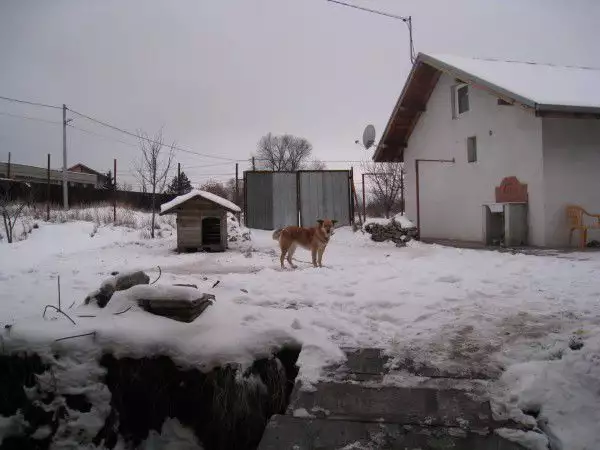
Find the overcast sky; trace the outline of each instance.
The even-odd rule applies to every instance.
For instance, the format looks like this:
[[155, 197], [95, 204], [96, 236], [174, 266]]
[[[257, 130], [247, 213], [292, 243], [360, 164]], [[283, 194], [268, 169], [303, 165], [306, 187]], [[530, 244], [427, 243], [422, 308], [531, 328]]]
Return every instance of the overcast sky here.
[[[166, 139], [193, 151], [234, 159], [245, 159], [253, 152], [260, 137], [268, 132], [289, 133], [307, 138], [314, 146], [315, 157], [328, 161], [365, 159], [372, 156], [354, 144], [366, 123], [373, 123], [381, 134], [410, 68], [407, 28], [402, 22], [344, 7], [322, 0], [96, 0], [0, 0], [0, 96], [63, 105], [131, 131], [142, 129], [152, 134], [163, 125]], [[362, 0], [355, 4], [413, 17], [416, 51], [527, 60], [600, 67], [600, 0]], [[13, 117], [6, 113], [60, 122], [62, 112], [0, 101], [0, 160], [5, 161], [10, 150], [13, 162], [44, 166], [47, 152], [52, 154], [53, 168], [62, 166], [62, 134], [61, 125]], [[117, 157], [121, 178], [132, 182], [132, 161], [139, 156], [135, 140], [75, 116], [73, 124], [96, 135], [69, 128], [69, 165], [80, 162], [105, 172]], [[178, 152], [176, 158], [194, 182], [204, 182], [210, 173], [223, 180], [235, 171], [235, 163]], [[329, 168], [349, 168], [352, 163], [328, 163]]]

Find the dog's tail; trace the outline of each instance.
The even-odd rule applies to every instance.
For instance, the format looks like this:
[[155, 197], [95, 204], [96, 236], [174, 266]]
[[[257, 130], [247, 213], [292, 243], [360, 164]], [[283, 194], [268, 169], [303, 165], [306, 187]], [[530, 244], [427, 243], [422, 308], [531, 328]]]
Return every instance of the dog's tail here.
[[275, 230], [272, 235], [273, 239], [274, 240], [278, 241], [280, 237], [281, 233], [283, 230], [283, 228], [278, 228], [280, 229]]

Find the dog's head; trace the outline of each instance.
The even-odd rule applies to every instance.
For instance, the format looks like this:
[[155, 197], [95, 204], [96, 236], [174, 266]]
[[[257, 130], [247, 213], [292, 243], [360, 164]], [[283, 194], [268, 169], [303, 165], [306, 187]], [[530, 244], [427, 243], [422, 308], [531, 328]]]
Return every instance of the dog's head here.
[[337, 220], [331, 219], [321, 219], [317, 220], [319, 228], [322, 230], [325, 235], [325, 236], [329, 237], [333, 235], [334, 233], [334, 229], [335, 225], [337, 222]]

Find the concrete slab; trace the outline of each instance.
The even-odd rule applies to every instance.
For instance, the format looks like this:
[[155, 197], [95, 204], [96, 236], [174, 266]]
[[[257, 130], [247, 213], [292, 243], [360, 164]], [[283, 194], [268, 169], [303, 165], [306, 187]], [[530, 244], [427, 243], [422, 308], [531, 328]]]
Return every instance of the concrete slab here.
[[491, 409], [488, 402], [474, 399], [465, 391], [453, 389], [446, 389], [382, 386], [372, 387], [358, 384], [329, 382], [318, 384], [314, 390], [308, 393], [295, 389], [288, 410], [289, 415], [302, 414], [304, 410], [310, 414], [332, 420], [369, 421], [382, 423], [387, 422], [408, 425], [424, 425], [455, 427], [478, 430], [488, 430], [492, 423]]
[[478, 379], [482, 380], [497, 379], [500, 373], [491, 369], [481, 370], [476, 368], [459, 366], [455, 367], [449, 367], [442, 369], [426, 363], [417, 363], [408, 358], [402, 361], [395, 361], [391, 365], [389, 357], [384, 354], [382, 349], [374, 348], [367, 348], [363, 349], [345, 349], [347, 361], [341, 365], [331, 366], [327, 369], [335, 380], [373, 381], [381, 378], [383, 374], [387, 374], [391, 371], [405, 371], [416, 376], [432, 378], [465, 379]]
[[417, 363], [407, 358], [406, 360], [393, 363], [392, 370], [399, 370], [406, 371], [414, 375], [423, 377], [436, 378], [461, 379], [476, 379], [485, 380], [496, 379], [500, 376], [500, 372], [491, 369], [487, 370], [480, 370], [476, 368], [468, 367], [450, 367], [442, 369], [437, 367], [422, 363]]
[[388, 357], [383, 354], [383, 350], [375, 348], [368, 348], [364, 349], [345, 349], [347, 360], [340, 365], [329, 366], [326, 370], [332, 379], [339, 381], [344, 381], [349, 380], [362, 382], [365, 381], [377, 381], [382, 379], [384, 374], [387, 372], [386, 365], [388, 361]]
[[494, 434], [481, 435], [454, 428], [428, 428], [382, 423], [370, 423], [350, 421], [335, 421], [320, 419], [309, 419], [275, 415], [268, 424], [260, 444], [257, 450], [339, 450], [343, 449], [394, 450], [442, 450], [446, 449], [463, 450], [524, 450], [520, 445], [505, 440]]

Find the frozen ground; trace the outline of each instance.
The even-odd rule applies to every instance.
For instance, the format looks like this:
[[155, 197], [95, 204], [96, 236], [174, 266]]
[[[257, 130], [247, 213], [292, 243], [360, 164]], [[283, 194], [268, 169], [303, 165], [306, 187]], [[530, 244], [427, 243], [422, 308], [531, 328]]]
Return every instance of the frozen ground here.
[[[191, 327], [186, 324], [165, 324], [166, 318], [145, 323], [152, 329], [139, 328], [142, 311], [132, 311], [102, 323], [79, 321], [78, 326], [96, 330], [114, 338], [132, 331], [139, 343], [153, 349], [168, 335], [175, 344], [169, 349], [189, 364], [235, 361], [246, 363], [272, 345], [293, 340], [303, 342], [300, 377], [307, 382], [317, 381], [322, 365], [343, 357], [339, 347], [384, 347], [395, 357], [429, 362], [440, 367], [474, 367], [487, 372], [507, 371], [492, 388], [500, 413], [531, 422], [521, 411], [537, 412], [566, 450], [600, 449], [600, 332], [600, 253], [578, 253], [550, 256], [516, 255], [485, 251], [465, 250], [414, 243], [400, 250], [389, 243], [372, 243], [367, 236], [344, 228], [337, 231], [324, 255], [324, 269], [312, 269], [308, 252], [297, 251], [298, 270], [280, 270], [275, 244], [269, 232], [252, 230], [252, 243], [234, 243], [230, 251], [220, 254], [175, 254], [175, 238], [168, 224], [162, 224], [162, 239], [145, 240], [137, 229], [80, 222], [41, 225], [25, 240], [11, 245], [0, 243], [0, 324], [14, 324], [12, 334], [37, 330], [44, 304], [56, 304], [57, 276], [61, 275], [62, 305], [78, 304], [114, 270], [143, 269], [153, 278], [157, 275], [157, 264], [163, 269], [160, 283], [196, 283], [202, 290], [216, 294], [217, 301]], [[61, 318], [50, 325], [48, 333], [58, 335], [71, 325]], [[583, 348], [571, 351], [569, 343], [583, 343]]]

